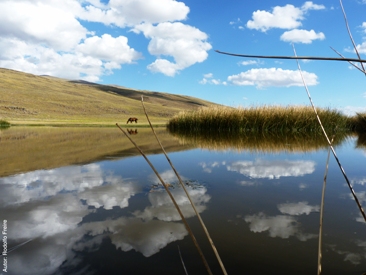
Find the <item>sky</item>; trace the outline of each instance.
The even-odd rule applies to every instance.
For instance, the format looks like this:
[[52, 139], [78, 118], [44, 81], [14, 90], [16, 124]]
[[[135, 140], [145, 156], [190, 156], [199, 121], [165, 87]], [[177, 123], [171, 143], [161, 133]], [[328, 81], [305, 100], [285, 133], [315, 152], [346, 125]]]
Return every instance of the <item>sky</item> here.
[[[113, 84], [135, 89], [163, 92], [191, 96], [234, 107], [252, 107], [266, 105], [310, 105], [296, 61], [292, 60], [244, 58], [219, 54], [215, 50], [240, 54], [294, 56], [293, 46], [298, 56], [340, 57], [332, 48], [344, 56], [357, 58], [348, 34], [340, 3], [332, 0], [301, 1], [265, 0], [257, 1], [223, 0], [7, 0], [0, 0], [0, 67], [41, 75], [47, 75], [74, 80], [79, 79], [102, 84]], [[299, 61], [302, 71], [314, 104], [319, 107], [339, 109], [349, 115], [366, 111], [366, 76], [347, 62], [325, 61]], [[366, 60], [366, 0], [342, 0], [350, 30], [361, 57]]]

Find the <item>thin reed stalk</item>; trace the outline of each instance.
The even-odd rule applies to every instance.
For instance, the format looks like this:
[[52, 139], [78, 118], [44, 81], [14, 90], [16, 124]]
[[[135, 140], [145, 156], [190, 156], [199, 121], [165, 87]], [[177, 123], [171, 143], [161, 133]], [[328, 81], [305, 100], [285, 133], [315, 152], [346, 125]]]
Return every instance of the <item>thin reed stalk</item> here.
[[147, 157], [139, 147], [129, 136], [119, 125], [117, 122], [116, 125], [130, 141], [144, 158], [156, 175], [162, 184], [168, 194], [179, 214], [182, 220], [198, 251], [205, 266], [208, 273], [212, 275], [212, 272], [209, 266], [207, 261], [204, 256], [202, 251], [193, 233], [182, 212], [179, 206], [170, 191], [167, 185], [161, 177], [153, 165]]
[[237, 54], [215, 50], [218, 53], [232, 56], [241, 57], [253, 58], [274, 59], [285, 59], [306, 60], [314, 60], [335, 61], [351, 61], [355, 62], [366, 63], [366, 59], [348, 58], [342, 58], [324, 57], [304, 56], [275, 56], [255, 55]]
[[[361, 60], [361, 57], [357, 49], [357, 47], [352, 36], [349, 26], [347, 18], [342, 2], [342, 0], [340, 0], [340, 4], [342, 9], [343, 14], [346, 26], [351, 42], [354, 48], [359, 60]], [[366, 76], [366, 73], [365, 68], [362, 62], [360, 62], [362, 69]]]
[[[310, 93], [304, 78], [302, 72], [299, 61], [297, 59], [296, 63], [297, 61], [298, 68], [306, 91], [310, 102], [318, 121], [320, 126], [333, 154], [340, 169], [346, 181], [355, 201], [365, 221], [366, 221], [366, 215], [359, 201], [351, 184], [347, 176], [345, 171], [338, 158], [330, 140], [329, 139], [327, 134], [320, 119], [311, 97]], [[296, 51], [294, 47], [293, 45], [293, 49], [296, 57]]]
[[[328, 153], [327, 158], [325, 171], [324, 175], [322, 192], [321, 203], [320, 214], [319, 231], [318, 250], [318, 273], [316, 274], [320, 275], [321, 274], [322, 266], [321, 262], [322, 258], [322, 240], [323, 224], [324, 204], [325, 192], [326, 188], [326, 184], [328, 172], [329, 163], [330, 153], [330, 147], [328, 147]], [[333, 141], [334, 136], [331, 141], [331, 144]]]
[[171, 167], [179, 181], [186, 195], [189, 200], [192, 207], [195, 213], [198, 218], [201, 225], [209, 241], [217, 259], [224, 274], [227, 275], [227, 273], [224, 265], [220, 257], [212, 239], [205, 225], [190, 196], [180, 176], [167, 154], [156, 133], [151, 123], [145, 108], [143, 100], [143, 96], [141, 96], [141, 101], [143, 108], [145, 114], [152, 131], [164, 154]]
[[180, 257], [183, 267], [185, 271], [185, 274], [188, 275], [188, 273], [183, 260], [180, 249], [179, 245], [178, 244], [178, 249]]

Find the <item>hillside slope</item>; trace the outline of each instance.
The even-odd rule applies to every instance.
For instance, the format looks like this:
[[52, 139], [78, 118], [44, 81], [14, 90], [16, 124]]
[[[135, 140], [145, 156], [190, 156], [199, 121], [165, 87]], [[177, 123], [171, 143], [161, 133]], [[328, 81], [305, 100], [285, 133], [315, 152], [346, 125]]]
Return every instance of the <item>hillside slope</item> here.
[[165, 93], [135, 90], [111, 85], [103, 85], [81, 81], [73, 81], [47, 76], [38, 76], [8, 69], [0, 68], [0, 118], [8, 121], [13, 124], [101, 124], [115, 124], [116, 122], [125, 124], [129, 117], [139, 117], [139, 125], [147, 123], [141, 104], [141, 94], [144, 98], [144, 103], [150, 118], [154, 124], [165, 123], [168, 119], [181, 110], [193, 110], [202, 106], [216, 105], [214, 103], [191, 97]]

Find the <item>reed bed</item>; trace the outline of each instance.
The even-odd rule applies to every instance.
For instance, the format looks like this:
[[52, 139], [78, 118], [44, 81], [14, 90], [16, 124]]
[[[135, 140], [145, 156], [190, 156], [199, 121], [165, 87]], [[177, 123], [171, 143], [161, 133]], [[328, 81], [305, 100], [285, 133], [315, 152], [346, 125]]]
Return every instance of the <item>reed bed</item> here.
[[[204, 107], [192, 112], [181, 112], [175, 116], [168, 122], [167, 127], [171, 132], [190, 131], [202, 131], [213, 130], [219, 132], [241, 133], [244, 132], [268, 132], [287, 133], [291, 132], [308, 133], [321, 133], [321, 129], [312, 108], [307, 106], [289, 106], [285, 107], [279, 106], [266, 106], [243, 108], [234, 108], [222, 106], [214, 106], [212, 107]], [[352, 126], [349, 118], [337, 110], [317, 108], [319, 116], [326, 130], [330, 133], [337, 131], [350, 130]]]
[[353, 131], [360, 133], [365, 133], [366, 131], [366, 113], [357, 113], [355, 116], [350, 118], [350, 123]]
[[0, 128], [9, 128], [10, 127], [10, 123], [4, 120], [0, 120]]

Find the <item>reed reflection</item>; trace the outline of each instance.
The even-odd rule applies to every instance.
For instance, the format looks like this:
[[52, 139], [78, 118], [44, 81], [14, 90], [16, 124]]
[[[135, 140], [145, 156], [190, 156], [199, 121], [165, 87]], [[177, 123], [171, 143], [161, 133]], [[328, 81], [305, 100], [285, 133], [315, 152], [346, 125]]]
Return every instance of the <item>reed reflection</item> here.
[[[328, 147], [327, 141], [321, 133], [313, 132], [290, 132], [248, 131], [244, 132], [216, 131], [175, 131], [169, 130], [172, 135], [179, 139], [180, 143], [186, 145], [193, 145], [202, 148], [212, 150], [234, 150], [241, 151], [246, 150], [252, 152], [307, 152], [316, 151], [320, 149], [327, 149]], [[351, 135], [346, 132], [337, 132], [333, 144], [335, 146], [339, 145]]]

